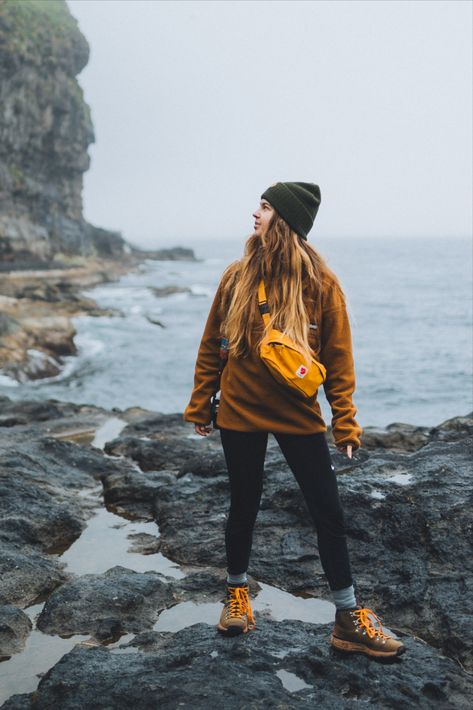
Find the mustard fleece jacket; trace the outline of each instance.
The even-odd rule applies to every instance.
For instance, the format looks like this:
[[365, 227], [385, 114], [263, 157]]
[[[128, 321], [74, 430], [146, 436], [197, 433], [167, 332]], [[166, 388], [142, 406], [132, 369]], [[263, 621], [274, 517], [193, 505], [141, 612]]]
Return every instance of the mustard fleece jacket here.
[[[300, 434], [307, 434], [327, 431], [316, 395], [304, 401], [297, 398], [282, 384], [275, 380], [257, 352], [252, 352], [247, 358], [236, 358], [230, 354], [222, 374], [220, 385], [220, 402], [217, 421], [219, 427], [243, 431], [261, 431]], [[327, 276], [324, 281], [319, 299], [312, 294], [303, 294], [309, 312], [310, 323], [317, 326], [309, 330], [309, 343], [317, 359], [326, 366], [327, 374], [323, 387], [332, 412], [332, 432], [336, 445], [352, 445], [354, 450], [360, 447], [362, 430], [355, 419], [357, 411], [352, 399], [355, 388], [355, 375], [351, 332], [344, 295], [335, 277]], [[206, 425], [211, 422], [211, 396], [218, 388], [218, 380], [221, 318], [219, 312], [222, 284], [221, 280], [211, 306], [198, 351], [195, 367], [194, 386], [190, 400], [183, 414], [183, 420]], [[260, 313], [253, 326], [257, 338], [264, 331], [264, 323]]]

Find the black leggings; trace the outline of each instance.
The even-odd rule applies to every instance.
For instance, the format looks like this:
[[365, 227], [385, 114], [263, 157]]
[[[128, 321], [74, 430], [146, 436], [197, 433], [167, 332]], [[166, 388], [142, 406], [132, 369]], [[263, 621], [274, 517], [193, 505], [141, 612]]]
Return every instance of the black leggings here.
[[[320, 560], [331, 590], [345, 589], [353, 584], [346, 541], [344, 513], [339, 498], [337, 480], [324, 432], [305, 435], [273, 433], [282, 452], [302, 491], [317, 532]], [[247, 571], [252, 546], [253, 530], [259, 508], [262, 491], [264, 466], [268, 436], [268, 432], [244, 432], [220, 428], [221, 440], [229, 474], [231, 499], [225, 534], [228, 573], [237, 574]]]

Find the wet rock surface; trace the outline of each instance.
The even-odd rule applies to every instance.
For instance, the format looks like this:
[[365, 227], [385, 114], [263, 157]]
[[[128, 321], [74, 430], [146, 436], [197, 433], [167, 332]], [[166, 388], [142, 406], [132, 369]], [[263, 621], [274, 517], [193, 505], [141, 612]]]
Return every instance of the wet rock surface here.
[[[207, 708], [225, 695], [227, 707], [278, 707], [353, 707], [367, 702], [378, 707], [466, 707], [473, 681], [465, 669], [472, 669], [472, 555], [470, 535], [472, 521], [471, 416], [451, 419], [430, 430], [429, 440], [418, 448], [418, 432], [412, 431], [412, 451], [362, 447], [351, 461], [332, 449], [346, 521], [351, 562], [359, 601], [379, 613], [385, 626], [409, 647], [406, 654], [389, 665], [374, 662], [361, 655], [341, 656], [329, 646], [331, 624], [273, 620], [267, 611], [256, 613], [257, 629], [241, 638], [222, 639], [214, 629], [224, 590], [225, 566], [224, 533], [229, 502], [229, 488], [218, 429], [208, 438], [198, 437], [180, 414], [166, 415], [134, 408], [122, 412], [58, 402], [16, 402], [0, 399], [0, 544], [0, 637], [10, 654], [20, 653], [31, 627], [20, 610], [39, 598], [46, 600], [35, 625], [41, 633], [52, 635], [91, 634], [93, 645], [77, 645], [43, 676], [35, 693], [20, 693], [6, 701], [4, 708], [37, 707], [176, 707], [181, 703]], [[264, 583], [303, 597], [331, 598], [320, 563], [313, 525], [297, 485], [272, 434], [268, 443], [264, 491], [255, 531], [250, 573], [253, 598]], [[158, 522], [158, 538], [138, 534], [134, 548], [160, 554], [181, 565], [180, 579], [155, 571], [153, 554], [148, 554], [149, 570], [140, 573], [112, 561], [104, 573], [72, 574], [61, 561], [60, 553], [81, 534], [98, 502], [85, 493], [102, 484], [105, 504], [120, 515]], [[212, 621], [169, 632], [155, 629], [163, 614], [191, 603], [212, 606]], [[118, 436], [111, 436], [104, 450], [91, 444], [94, 432], [113, 416], [127, 424]], [[196, 606], [193, 621], [200, 621]]]
[[205, 572], [190, 573], [184, 580], [177, 581], [155, 572], [138, 573], [120, 566], [116, 566], [99, 575], [82, 575], [77, 579], [66, 583], [49, 597], [37, 622], [37, 628], [49, 634], [66, 634], [89, 633], [100, 639], [109, 639], [118, 634], [135, 633], [151, 628], [163, 610], [181, 601], [219, 601], [223, 596], [223, 575]]
[[120, 314], [112, 310], [98, 307], [94, 300], [80, 294], [83, 289], [90, 288], [100, 283], [114, 281], [124, 274], [137, 268], [138, 260], [128, 256], [120, 260], [88, 259], [79, 259], [80, 264], [69, 268], [42, 269], [30, 271], [18, 270], [0, 273], [0, 368], [3, 373], [21, 382], [58, 375], [64, 365], [63, 357], [78, 353], [73, 338], [77, 334], [70, 318], [81, 315], [98, 316]]
[[56, 402], [49, 403], [51, 419], [47, 418], [48, 405], [44, 403], [13, 403], [2, 398], [3, 424], [0, 431], [0, 603], [13, 603], [23, 607], [49, 594], [68, 578], [55, 554], [65, 549], [80, 536], [94, 505], [90, 500], [77, 494], [88, 488], [92, 489], [103, 478], [121, 469], [126, 470], [132, 465], [127, 461], [110, 461], [95, 447], [86, 447], [54, 437], [70, 433], [74, 419], [77, 434], [86, 419], [89, 432], [94, 420], [96, 429], [105, 418], [103, 411]]
[[363, 447], [368, 449], [381, 448], [396, 450], [414, 451], [418, 449], [432, 441], [456, 441], [468, 435], [473, 435], [473, 412], [464, 417], [454, 417], [444, 422], [439, 426], [432, 427], [418, 426], [402, 423], [393, 423], [384, 428], [368, 426], [363, 429]]
[[129, 424], [116, 439], [107, 442], [104, 449], [106, 453], [115, 456], [126, 456], [136, 462], [143, 472], [165, 470], [176, 471], [178, 477], [191, 471], [205, 477], [225, 473], [226, 469], [224, 456], [219, 439], [214, 436], [205, 438], [193, 433], [192, 429], [184, 422], [180, 413], [152, 416]]
[[[429, 430], [428, 441], [418, 448], [418, 432], [416, 427], [403, 445], [414, 448], [412, 453], [388, 449], [360, 450], [351, 461], [337, 453], [333, 453], [346, 520], [352, 566], [357, 592], [367, 606], [379, 608], [396, 619], [396, 625], [416, 634], [472, 668], [473, 623], [465, 610], [473, 607], [473, 595], [467, 584], [472, 577], [472, 540], [464, 533], [472, 527], [472, 435], [473, 419], [472, 415], [451, 419]], [[221, 568], [225, 566], [224, 531], [228, 510], [229, 490], [218, 430], [202, 441], [182, 440], [182, 427], [172, 414], [165, 432], [157, 433], [161, 421], [151, 419], [128, 426], [120, 437], [108, 444], [107, 451], [132, 457], [144, 469], [173, 466], [168, 453], [174, 451], [175, 471], [153, 472], [153, 485], [160, 490], [154, 498], [154, 514], [160, 528], [162, 553], [183, 564], [197, 563]], [[297, 485], [274, 439], [271, 435], [265, 465], [266, 474], [263, 494], [254, 535], [251, 570], [256, 579], [292, 592], [305, 592], [330, 599], [317, 550], [313, 525]], [[134, 500], [133, 512], [138, 512], [139, 480], [133, 470], [126, 481], [126, 492], [118, 475], [108, 480], [104, 496], [127, 510], [126, 494]], [[142, 511], [149, 514], [149, 499]], [[149, 440], [141, 439], [147, 427]]]
[[[262, 619], [254, 632], [233, 639], [219, 638], [209, 625], [198, 624], [173, 634], [157, 633], [136, 637], [132, 644], [115, 653], [104, 648], [74, 648], [41, 680], [34, 696], [34, 708], [60, 707], [65, 710], [80, 707], [146, 708], [155, 707], [166, 708], [187, 707], [204, 708], [224, 706], [230, 708], [293, 708], [334, 707], [347, 709], [368, 704], [378, 708], [411, 707], [429, 708], [433, 706], [467, 708], [467, 696], [473, 689], [471, 678], [461, 677], [453, 661], [441, 657], [427, 645], [410, 639], [406, 641], [412, 662], [377, 663], [360, 656], [342, 657], [329, 647], [330, 627], [305, 624], [296, 621], [276, 622]], [[7, 701], [3, 707], [8, 710], [31, 707], [30, 697], [23, 695]], [[290, 690], [291, 684], [305, 686], [299, 691]]]
[[15, 653], [17, 653], [23, 649], [26, 639], [31, 631], [32, 625], [31, 621], [27, 615], [19, 608], [10, 604], [0, 605], [0, 661], [8, 658]]

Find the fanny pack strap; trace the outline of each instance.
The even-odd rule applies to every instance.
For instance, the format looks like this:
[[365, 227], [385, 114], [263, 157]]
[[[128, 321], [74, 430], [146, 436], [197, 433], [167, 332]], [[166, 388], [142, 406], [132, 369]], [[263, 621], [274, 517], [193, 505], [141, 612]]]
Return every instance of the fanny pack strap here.
[[[258, 289], [258, 299], [259, 309], [266, 327], [269, 323], [270, 317], [270, 313], [263, 279], [261, 279]], [[315, 324], [311, 324], [308, 326], [312, 328], [318, 326]]]
[[268, 325], [270, 318], [269, 308], [266, 295], [265, 287], [263, 279], [261, 279], [259, 284], [258, 291], [258, 297], [259, 309], [264, 321], [266, 327]]

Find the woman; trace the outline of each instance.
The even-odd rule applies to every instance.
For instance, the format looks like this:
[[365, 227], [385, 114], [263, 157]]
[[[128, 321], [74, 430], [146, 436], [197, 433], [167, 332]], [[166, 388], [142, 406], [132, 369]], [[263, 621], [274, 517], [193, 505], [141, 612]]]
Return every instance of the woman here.
[[344, 516], [338, 494], [337, 481], [325, 435], [327, 431], [316, 396], [302, 401], [274, 377], [259, 356], [259, 344], [266, 331], [258, 296], [258, 285], [263, 278], [270, 317], [268, 327], [282, 330], [307, 353], [326, 366], [326, 377], [323, 386], [332, 411], [332, 431], [337, 449], [352, 459], [352, 452], [359, 448], [362, 430], [355, 419], [356, 409], [352, 400], [355, 382], [351, 335], [344, 294], [337, 278], [322, 258], [306, 241], [321, 200], [319, 187], [313, 183], [279, 182], [270, 186], [261, 196], [260, 206], [253, 214], [255, 221], [254, 233], [246, 241], [244, 257], [226, 267], [212, 304], [198, 352], [192, 396], [183, 416], [185, 421], [194, 422], [196, 434], [207, 436], [211, 431], [211, 396], [218, 390], [221, 337], [227, 338], [227, 360], [220, 379], [221, 398], [216, 423], [219, 430], [229, 475], [231, 499], [225, 534], [227, 569], [226, 599], [217, 629], [229, 637], [256, 627], [249, 598], [247, 573], [252, 543], [253, 530], [259, 508], [268, 433], [273, 433], [301, 489], [316, 528], [320, 558], [336, 607], [335, 625], [331, 641], [333, 646], [343, 651], [360, 651], [375, 656], [396, 656], [406, 650], [401, 642], [385, 634], [374, 612], [357, 604], [351, 572], [344, 525]]

